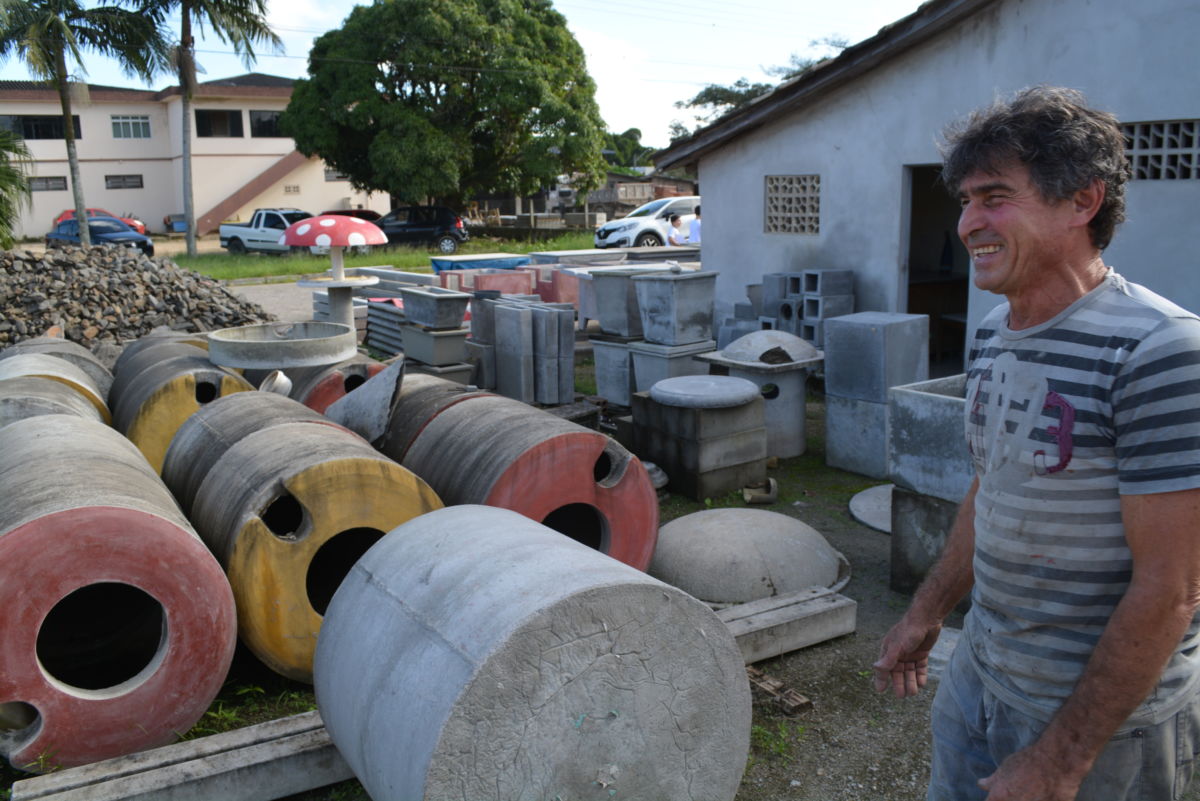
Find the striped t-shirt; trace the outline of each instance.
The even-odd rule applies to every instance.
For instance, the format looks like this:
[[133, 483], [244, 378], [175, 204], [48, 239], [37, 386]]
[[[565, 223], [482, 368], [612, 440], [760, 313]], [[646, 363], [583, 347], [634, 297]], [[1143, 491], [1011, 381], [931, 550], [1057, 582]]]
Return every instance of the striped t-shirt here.
[[[1008, 304], [1002, 304], [985, 316], [972, 344], [966, 391], [966, 438], [981, 482], [976, 501], [973, 605], [965, 623], [966, 640], [986, 684], [1001, 700], [1034, 717], [1048, 720], [1072, 691], [1131, 576], [1131, 558], [1121, 523], [1120, 495], [1170, 492], [1200, 487], [1200, 318], [1110, 271], [1099, 286], [1046, 323], [1016, 332], [1007, 327]], [[1177, 711], [1200, 679], [1200, 620], [1197, 616], [1169, 662], [1158, 685], [1124, 727], [1157, 723]]]

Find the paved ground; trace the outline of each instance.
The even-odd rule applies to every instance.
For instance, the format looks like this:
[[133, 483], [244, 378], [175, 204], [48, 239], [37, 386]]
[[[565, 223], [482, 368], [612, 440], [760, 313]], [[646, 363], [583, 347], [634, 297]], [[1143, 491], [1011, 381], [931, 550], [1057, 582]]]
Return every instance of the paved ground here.
[[312, 320], [312, 305], [311, 290], [298, 287], [294, 281], [257, 284], [233, 284], [228, 287], [232, 292], [246, 300], [256, 303], [282, 321], [298, 322]]

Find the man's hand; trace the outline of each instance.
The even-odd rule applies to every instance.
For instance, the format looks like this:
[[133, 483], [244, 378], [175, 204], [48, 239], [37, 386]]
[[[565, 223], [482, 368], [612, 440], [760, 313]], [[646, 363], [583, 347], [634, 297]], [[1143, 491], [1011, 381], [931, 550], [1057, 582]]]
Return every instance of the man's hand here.
[[986, 801], [1073, 801], [1077, 795], [1084, 776], [1066, 772], [1062, 763], [1042, 755], [1035, 745], [1013, 754], [1002, 762], [996, 772], [978, 782], [980, 788], [988, 792]]
[[882, 641], [879, 660], [873, 665], [875, 691], [884, 693], [890, 687], [897, 699], [916, 695], [927, 684], [929, 654], [937, 640], [941, 630], [941, 624], [922, 625], [911, 622], [906, 614], [889, 632]]

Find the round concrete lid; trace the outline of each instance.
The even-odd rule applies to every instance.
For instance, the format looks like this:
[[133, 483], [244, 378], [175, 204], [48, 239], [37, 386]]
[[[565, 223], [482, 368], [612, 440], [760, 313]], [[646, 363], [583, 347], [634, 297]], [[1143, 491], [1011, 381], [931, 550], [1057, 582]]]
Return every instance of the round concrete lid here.
[[657, 402], [665, 405], [689, 408], [722, 408], [740, 406], [759, 396], [760, 390], [754, 383], [746, 379], [727, 376], [705, 375], [690, 375], [663, 379], [651, 386], [650, 397]]
[[709, 603], [743, 603], [771, 596], [789, 594], [813, 587], [842, 588], [850, 577], [849, 563], [821, 534], [805, 523], [780, 513], [749, 509], [714, 509], [691, 514], [672, 521], [660, 529], [655, 553], [648, 570], [651, 575]]
[[357, 351], [356, 333], [349, 326], [335, 323], [314, 321], [310, 322], [281, 322], [249, 325], [209, 332], [209, 360], [221, 366], [268, 370], [287, 368], [326, 366], [351, 358]]
[[760, 330], [745, 335], [733, 341], [722, 352], [723, 356], [731, 360], [750, 362], [763, 362], [763, 356], [777, 350], [783, 351], [767, 363], [775, 364], [812, 359], [818, 356], [818, 350], [812, 345], [794, 334], [777, 330]]

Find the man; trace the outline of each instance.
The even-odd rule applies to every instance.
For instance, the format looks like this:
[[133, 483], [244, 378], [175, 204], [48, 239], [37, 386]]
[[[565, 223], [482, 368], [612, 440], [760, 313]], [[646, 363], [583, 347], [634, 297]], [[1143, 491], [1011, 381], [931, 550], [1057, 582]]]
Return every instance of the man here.
[[977, 473], [941, 553], [905, 615], [885, 637], [875, 666], [875, 689], [909, 697], [925, 684], [928, 656], [946, 616], [969, 589], [973, 603], [932, 706], [933, 758], [928, 799], [1008, 801], [1159, 801], [1180, 797], [1190, 778], [1194, 751], [1200, 750], [1200, 634], [1195, 613], [1200, 597], [1200, 319], [1121, 277], [1100, 258], [1124, 212], [1124, 186], [1128, 173], [1122, 135], [1113, 116], [1087, 108], [1081, 95], [1069, 90], [1035, 87], [975, 114], [947, 134], [943, 178], [963, 204], [958, 231], [973, 260], [975, 285], [1008, 299], [985, 317], [972, 343], [967, 383], [966, 439]]
[[697, 205], [694, 209], [694, 218], [690, 225], [687, 243], [698, 245], [701, 243], [701, 206]]
[[669, 218], [668, 235], [668, 239], [667, 244], [671, 246], [680, 246], [684, 244], [686, 239], [686, 235], [682, 228], [682, 220], [679, 214], [671, 214]]

